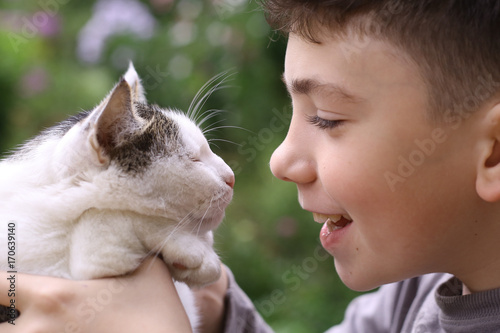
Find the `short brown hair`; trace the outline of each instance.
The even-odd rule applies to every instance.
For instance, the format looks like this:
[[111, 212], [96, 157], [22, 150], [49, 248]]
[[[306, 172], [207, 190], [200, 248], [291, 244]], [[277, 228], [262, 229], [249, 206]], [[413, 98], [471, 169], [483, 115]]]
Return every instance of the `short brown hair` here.
[[325, 29], [334, 36], [342, 36], [348, 29], [352, 28], [361, 35], [368, 36], [387, 41], [399, 48], [416, 63], [429, 91], [429, 101], [432, 117], [440, 121], [448, 114], [465, 114], [476, 110], [500, 91], [500, 0], [316, 0], [263, 0], [268, 23], [274, 28], [287, 34], [293, 33], [319, 44], [321, 35]]

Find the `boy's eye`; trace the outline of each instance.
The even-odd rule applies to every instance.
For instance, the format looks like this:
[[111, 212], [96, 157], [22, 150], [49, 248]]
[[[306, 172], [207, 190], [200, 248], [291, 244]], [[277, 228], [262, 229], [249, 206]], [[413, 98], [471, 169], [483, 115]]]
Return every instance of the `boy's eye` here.
[[320, 116], [314, 115], [316, 116], [307, 116], [307, 118], [308, 122], [324, 130], [328, 129], [332, 129], [337, 127], [343, 124], [343, 120], [329, 120], [318, 117]]

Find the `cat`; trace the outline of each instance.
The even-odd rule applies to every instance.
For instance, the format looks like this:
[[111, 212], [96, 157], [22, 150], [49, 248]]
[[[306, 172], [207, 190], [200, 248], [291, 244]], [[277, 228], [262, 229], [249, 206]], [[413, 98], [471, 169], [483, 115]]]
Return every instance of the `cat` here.
[[46, 275], [78, 280], [123, 275], [137, 268], [145, 257], [151, 254], [160, 254], [170, 270], [193, 329], [197, 326], [199, 320], [193, 297], [188, 288], [202, 286], [217, 280], [221, 272], [220, 261], [213, 247], [213, 231], [221, 222], [233, 195], [234, 173], [222, 159], [212, 152], [205, 137], [193, 117], [172, 109], [165, 109], [147, 103], [141, 80], [131, 62], [128, 70], [103, 101], [91, 111], [82, 112], [46, 130], [0, 162], [0, 249], [7, 252], [8, 245], [14, 247], [8, 261], [6, 253], [0, 261], [0, 270]]

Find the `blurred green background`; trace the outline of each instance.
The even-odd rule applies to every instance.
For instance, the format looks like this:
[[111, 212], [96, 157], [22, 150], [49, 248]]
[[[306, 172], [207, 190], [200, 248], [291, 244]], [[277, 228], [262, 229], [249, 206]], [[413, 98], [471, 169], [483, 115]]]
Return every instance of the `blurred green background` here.
[[240, 286], [245, 290], [265, 319], [276, 331], [289, 333], [320, 332], [341, 321], [346, 305], [356, 294], [343, 286], [334, 269], [333, 261], [320, 246], [318, 238], [320, 226], [312, 221], [311, 214], [301, 210], [297, 202], [295, 186], [273, 178], [268, 163], [271, 154], [285, 136], [291, 113], [290, 102], [280, 80], [286, 41], [271, 31], [257, 2], [240, 0], [183, 0], [179, 1], [161, 0], [142, 1], [136, 0], [76, 1], [66, 0], [4, 1], [0, 2], [0, 154], [4, 154], [43, 129], [83, 109], [91, 109], [103, 98], [126, 69], [129, 60], [133, 60], [136, 68], [143, 81], [150, 102], [186, 110], [198, 90], [213, 76], [229, 70], [228, 87], [213, 94], [203, 109], [222, 109], [227, 111], [212, 120], [222, 126], [234, 126], [211, 132], [209, 138], [231, 141], [214, 141], [213, 150], [227, 161], [236, 174], [235, 195], [224, 222], [216, 232], [216, 246], [224, 262], [232, 269]]

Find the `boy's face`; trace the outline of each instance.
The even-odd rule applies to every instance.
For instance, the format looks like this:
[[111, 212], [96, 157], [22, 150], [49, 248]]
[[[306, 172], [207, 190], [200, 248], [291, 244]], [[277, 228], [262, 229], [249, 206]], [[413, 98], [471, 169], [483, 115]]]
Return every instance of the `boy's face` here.
[[341, 229], [330, 231], [324, 225], [320, 238], [327, 251], [334, 256], [337, 270], [344, 283], [352, 289], [367, 290], [383, 284], [430, 272], [444, 271], [453, 273], [459, 271], [473, 232], [478, 232], [473, 223], [482, 218], [476, 214], [481, 201], [475, 191], [475, 172], [476, 150], [471, 136], [478, 134], [469, 122], [454, 123], [455, 126], [433, 125], [427, 120], [427, 93], [416, 67], [387, 43], [367, 38], [362, 41], [348, 38], [344, 41], [329, 39], [320, 44], [313, 44], [292, 34], [289, 39], [285, 63], [284, 79], [292, 98], [293, 115], [287, 137], [271, 158], [271, 169], [277, 177], [297, 184], [301, 206], [308, 211], [325, 215], [314, 219], [322, 221], [333, 214], [346, 214], [354, 221]]

